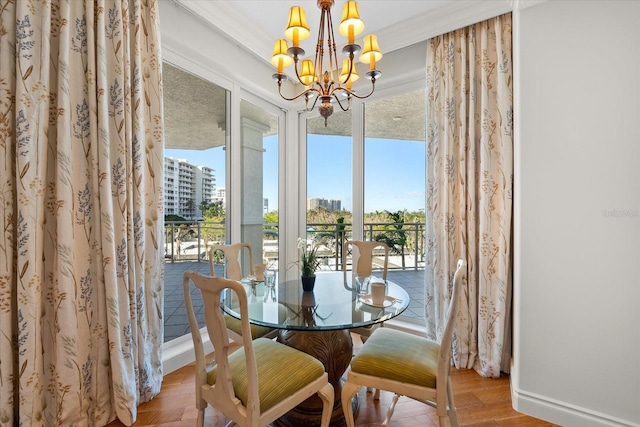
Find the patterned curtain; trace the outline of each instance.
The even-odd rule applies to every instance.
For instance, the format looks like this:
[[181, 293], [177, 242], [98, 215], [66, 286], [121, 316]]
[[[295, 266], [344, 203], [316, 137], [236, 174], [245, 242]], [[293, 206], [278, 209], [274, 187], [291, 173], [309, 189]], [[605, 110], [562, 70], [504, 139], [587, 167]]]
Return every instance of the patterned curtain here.
[[162, 217], [163, 121], [158, 6], [155, 0], [0, 0], [0, 221], [0, 426], [105, 425], [116, 417], [126, 424], [135, 422], [137, 405], [159, 393], [162, 380], [161, 349], [162, 341]]
[[427, 60], [427, 226], [426, 303], [427, 332], [431, 339], [440, 338], [457, 258], [465, 259], [468, 264], [468, 278], [458, 314], [453, 354], [456, 367], [474, 368], [483, 376], [498, 377], [501, 371], [509, 372], [511, 322], [510, 315], [512, 278], [511, 269], [512, 182], [513, 175], [511, 14], [507, 14], [429, 40]]

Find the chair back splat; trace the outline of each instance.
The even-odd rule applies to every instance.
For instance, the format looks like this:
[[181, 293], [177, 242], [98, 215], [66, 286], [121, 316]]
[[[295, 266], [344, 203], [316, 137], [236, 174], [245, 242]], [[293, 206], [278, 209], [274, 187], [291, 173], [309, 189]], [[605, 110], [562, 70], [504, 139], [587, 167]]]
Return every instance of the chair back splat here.
[[224, 277], [233, 280], [241, 280], [243, 277], [243, 270], [240, 263], [242, 252], [244, 248], [248, 254], [249, 275], [254, 276], [254, 268], [253, 251], [252, 246], [248, 243], [233, 243], [235, 244], [221, 245], [212, 247], [209, 251], [210, 274], [216, 277], [215, 268], [215, 256], [217, 252], [222, 252], [225, 259], [225, 272]]
[[[346, 258], [350, 247], [352, 251], [353, 274], [362, 277], [371, 276], [373, 269], [374, 249], [381, 248], [384, 252], [384, 258], [382, 270], [382, 278], [385, 282], [387, 278], [389, 252], [389, 248], [387, 244], [383, 242], [375, 241], [347, 240], [344, 244], [342, 253], [343, 253], [342, 261], [343, 271], [347, 270]], [[382, 326], [382, 323], [374, 325], [356, 328], [352, 329], [351, 332], [359, 335], [362, 342], [364, 343], [376, 328]]]
[[[254, 276], [253, 249], [249, 243], [233, 243], [235, 244], [221, 245], [212, 247], [209, 252], [210, 275], [216, 277], [215, 266], [215, 256], [219, 251], [224, 255], [225, 267], [225, 278], [238, 281], [243, 280], [243, 270], [240, 262], [242, 253], [248, 254], [249, 274]], [[243, 334], [241, 330], [240, 322], [236, 319], [228, 315], [224, 315], [227, 326], [227, 331], [230, 339], [239, 343], [243, 340]], [[253, 338], [264, 337], [272, 338], [276, 336], [278, 331], [264, 326], [253, 325], [251, 328]]]
[[[221, 277], [210, 277], [188, 270], [183, 277], [183, 288], [196, 359], [196, 406], [198, 410], [197, 426], [203, 427], [205, 407], [209, 404], [240, 426], [255, 427], [267, 426], [312, 395], [317, 394], [323, 402], [321, 426], [329, 426], [334, 400], [334, 391], [321, 362], [310, 355], [270, 339], [260, 338], [253, 340], [248, 317], [247, 294], [241, 283]], [[242, 340], [240, 349], [232, 351], [220, 301], [230, 292], [235, 293], [235, 298], [238, 302], [242, 335], [248, 339]], [[204, 304], [204, 312], [207, 331], [214, 347], [214, 365], [207, 367], [200, 332], [191, 297], [191, 284], [200, 290]]]
[[353, 272], [359, 276], [368, 276], [372, 275], [374, 251], [377, 248], [381, 248], [384, 252], [384, 258], [382, 272], [382, 279], [386, 281], [388, 268], [389, 248], [387, 244], [383, 242], [375, 241], [348, 240], [344, 243], [342, 264], [343, 266], [343, 270], [346, 270], [346, 258], [350, 247], [352, 248], [353, 260]]

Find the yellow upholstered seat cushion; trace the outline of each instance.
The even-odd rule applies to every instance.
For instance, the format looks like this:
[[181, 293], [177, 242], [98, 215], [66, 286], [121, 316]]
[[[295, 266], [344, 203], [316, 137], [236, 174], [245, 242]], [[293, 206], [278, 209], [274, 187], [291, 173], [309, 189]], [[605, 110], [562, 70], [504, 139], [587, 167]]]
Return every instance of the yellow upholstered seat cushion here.
[[[227, 328], [242, 336], [241, 321], [238, 319], [225, 313], [224, 317]], [[250, 326], [253, 340], [254, 339], [261, 337], [272, 331], [272, 329], [267, 327], [251, 324]]]
[[354, 372], [432, 388], [436, 387], [438, 353], [440, 348], [439, 344], [418, 336], [389, 328], [377, 328], [351, 361], [351, 370]]
[[[317, 359], [310, 355], [275, 341], [264, 338], [260, 338], [253, 341], [253, 347], [258, 370], [258, 390], [260, 401], [260, 411], [264, 412], [293, 394], [298, 390], [322, 376], [325, 371], [323, 364]], [[246, 407], [248, 395], [248, 379], [245, 360], [244, 350], [240, 349], [229, 355], [229, 363], [232, 377], [232, 381], [235, 394]], [[216, 383], [216, 369], [215, 367], [208, 372], [207, 382], [212, 385]]]

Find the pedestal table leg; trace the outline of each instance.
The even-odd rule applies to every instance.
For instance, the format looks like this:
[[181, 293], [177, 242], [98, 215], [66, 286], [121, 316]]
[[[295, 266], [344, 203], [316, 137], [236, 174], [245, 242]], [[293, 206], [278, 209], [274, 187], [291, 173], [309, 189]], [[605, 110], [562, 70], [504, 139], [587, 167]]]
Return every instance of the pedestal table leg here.
[[[353, 345], [351, 335], [348, 330], [312, 331], [295, 331], [283, 330], [279, 332], [278, 341], [314, 356], [324, 364], [329, 378], [329, 382], [333, 385], [335, 394], [335, 402], [330, 426], [344, 426], [345, 422], [341, 399], [342, 382], [341, 378], [349, 365], [352, 357]], [[293, 427], [306, 426], [319, 426], [322, 412], [322, 402], [315, 394], [277, 421], [276, 425]], [[358, 409], [357, 394], [352, 403], [355, 415]]]

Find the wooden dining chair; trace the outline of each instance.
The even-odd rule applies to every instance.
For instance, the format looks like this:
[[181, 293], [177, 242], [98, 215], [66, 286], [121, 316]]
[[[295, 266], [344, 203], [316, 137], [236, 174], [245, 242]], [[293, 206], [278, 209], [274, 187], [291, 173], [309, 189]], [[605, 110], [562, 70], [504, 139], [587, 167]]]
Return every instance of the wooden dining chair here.
[[[347, 265], [346, 258], [350, 247], [352, 255], [352, 270], [354, 275], [360, 277], [366, 277], [371, 276], [373, 270], [374, 250], [380, 247], [384, 252], [384, 259], [382, 269], [382, 278], [385, 282], [387, 278], [389, 252], [389, 248], [387, 244], [383, 242], [375, 241], [348, 240], [344, 242], [343, 252], [343, 260], [342, 258], [343, 271], [347, 271]], [[365, 342], [374, 330], [383, 324], [379, 323], [372, 326], [361, 327], [353, 329], [350, 331], [360, 336], [362, 342]]]
[[[220, 245], [216, 246], [209, 249], [210, 276], [216, 277], [215, 266], [216, 253], [222, 253], [225, 265], [225, 270], [224, 277], [231, 280], [241, 281], [244, 277], [241, 262], [241, 255], [244, 253], [248, 256], [249, 276], [254, 276], [253, 249], [249, 243], [234, 243], [236, 244]], [[242, 333], [240, 320], [227, 314], [223, 314], [227, 325], [229, 337], [236, 342], [242, 342]], [[274, 338], [277, 334], [277, 330], [262, 326], [256, 325], [251, 325], [252, 334], [253, 338], [262, 337]]]
[[354, 427], [353, 409], [350, 404], [352, 397], [362, 386], [389, 391], [395, 394], [382, 425], [387, 425], [392, 415], [399, 396], [404, 395], [436, 408], [440, 426], [445, 426], [447, 415], [453, 427], [458, 425], [450, 374], [451, 360], [451, 346], [463, 279], [466, 277], [466, 262], [459, 259], [453, 281], [453, 286], [443, 336], [439, 344], [420, 336], [389, 328], [381, 328], [376, 330], [363, 345], [351, 362], [347, 372], [347, 378], [342, 390], [341, 398], [348, 427]]
[[[334, 403], [334, 390], [328, 379], [324, 366], [319, 360], [308, 354], [273, 340], [263, 338], [251, 339], [251, 330], [248, 318], [248, 302], [244, 286], [237, 281], [223, 278], [206, 276], [193, 271], [186, 271], [183, 277], [184, 294], [196, 359], [196, 404], [198, 411], [197, 426], [203, 427], [206, 405], [211, 405], [238, 425], [250, 427], [266, 426], [311, 396], [317, 394], [322, 401], [322, 411], [321, 426], [325, 427], [329, 425]], [[221, 307], [221, 297], [224, 290], [235, 293], [238, 301], [241, 320], [242, 336], [250, 338], [242, 340], [240, 349], [232, 351]], [[208, 333], [214, 347], [214, 366], [207, 366], [202, 339], [191, 299], [191, 284], [200, 290], [204, 304], [204, 314]]]
[[344, 242], [342, 262], [343, 270], [347, 269], [346, 257], [351, 247], [352, 257], [352, 271], [358, 276], [371, 276], [373, 269], [374, 251], [378, 248], [382, 248], [384, 252], [384, 257], [382, 269], [382, 279], [387, 280], [389, 253], [389, 248], [387, 244], [383, 242], [377, 241], [348, 240]]
[[220, 252], [222, 253], [225, 266], [225, 272], [222, 277], [239, 281], [243, 279], [243, 270], [241, 264], [241, 257], [244, 252], [248, 255], [249, 277], [254, 275], [253, 247], [248, 243], [236, 243], [234, 244], [218, 245], [209, 249], [209, 254], [210, 274], [213, 276], [217, 276], [215, 269], [216, 254]]

